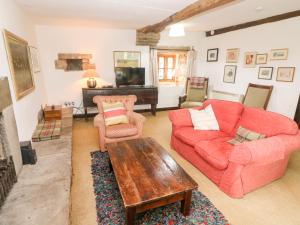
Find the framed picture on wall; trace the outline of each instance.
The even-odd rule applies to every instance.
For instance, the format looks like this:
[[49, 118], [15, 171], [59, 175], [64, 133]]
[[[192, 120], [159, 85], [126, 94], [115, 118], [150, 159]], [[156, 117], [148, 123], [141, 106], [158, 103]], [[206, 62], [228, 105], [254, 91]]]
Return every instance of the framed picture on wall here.
[[236, 75], [237, 67], [236, 65], [225, 65], [224, 72], [223, 82], [226, 83], [235, 83], [235, 79]]
[[244, 56], [244, 67], [249, 67], [247, 68], [254, 67], [256, 66], [256, 52], [246, 52]]
[[259, 65], [263, 64], [267, 64], [268, 54], [266, 53], [264, 54], [256, 54], [256, 64]]
[[288, 58], [288, 48], [284, 48], [286, 49], [272, 49], [270, 53], [270, 60], [287, 60]]
[[277, 72], [277, 76], [276, 80], [282, 82], [293, 82], [295, 71], [295, 67], [278, 67]]
[[12, 33], [4, 29], [4, 34], [7, 54], [8, 58], [9, 65], [12, 77], [16, 98], [18, 100], [32, 92], [35, 88], [34, 80], [31, 68], [29, 56], [29, 50], [27, 41], [26, 41]]
[[208, 49], [207, 52], [207, 62], [217, 62], [218, 60], [218, 55], [219, 49], [217, 48], [213, 49]]
[[238, 62], [240, 49], [236, 48], [234, 49], [227, 49], [226, 60], [227, 63], [236, 63]]
[[133, 67], [131, 68], [141, 67], [141, 52], [137, 51], [115, 51], [113, 52], [114, 56], [114, 67]]
[[272, 79], [273, 71], [273, 67], [261, 67], [259, 68], [258, 79], [270, 80]]

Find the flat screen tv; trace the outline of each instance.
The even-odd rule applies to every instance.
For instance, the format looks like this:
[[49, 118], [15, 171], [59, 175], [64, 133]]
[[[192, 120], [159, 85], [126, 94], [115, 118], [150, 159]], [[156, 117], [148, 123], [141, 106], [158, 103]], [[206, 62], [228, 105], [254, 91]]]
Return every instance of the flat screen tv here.
[[117, 67], [115, 68], [116, 80], [116, 85], [117, 87], [121, 86], [136, 85], [145, 85], [145, 68], [140, 68], [122, 67]]

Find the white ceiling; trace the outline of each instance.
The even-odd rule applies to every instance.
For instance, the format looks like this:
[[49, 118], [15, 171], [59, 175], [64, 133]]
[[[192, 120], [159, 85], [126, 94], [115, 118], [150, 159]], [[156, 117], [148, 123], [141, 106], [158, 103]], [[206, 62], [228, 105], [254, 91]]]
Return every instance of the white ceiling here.
[[25, 10], [37, 16], [47, 17], [47, 21], [49, 21], [49, 17], [59, 18], [67, 20], [74, 19], [77, 21], [92, 21], [94, 23], [98, 22], [105, 25], [124, 28], [138, 28], [161, 21], [170, 15], [180, 10], [191, 3], [195, 2], [195, 0], [15, 0], [25, 8]]
[[[16, 0], [25, 10], [39, 18], [38, 22], [48, 24], [55, 23], [62, 23], [86, 25], [99, 25], [114, 28], [124, 28], [133, 29], [140, 28], [147, 25], [153, 24], [162, 20], [196, 1], [194, 0], [58, 0]], [[235, 3], [216, 9], [194, 17], [182, 22], [190, 30], [211, 30], [267, 17], [300, 9], [300, 0], [237, 0]], [[262, 7], [262, 10], [256, 10], [257, 7]]]

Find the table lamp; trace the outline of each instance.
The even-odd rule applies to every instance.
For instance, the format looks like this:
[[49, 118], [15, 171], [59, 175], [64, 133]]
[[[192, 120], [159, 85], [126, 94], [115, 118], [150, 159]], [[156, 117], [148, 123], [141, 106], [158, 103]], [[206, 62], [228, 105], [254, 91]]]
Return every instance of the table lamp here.
[[95, 78], [98, 77], [99, 77], [95, 70], [93, 69], [89, 69], [85, 71], [83, 75], [84, 78], [88, 78], [87, 83], [88, 88], [95, 88], [97, 86], [97, 82]]

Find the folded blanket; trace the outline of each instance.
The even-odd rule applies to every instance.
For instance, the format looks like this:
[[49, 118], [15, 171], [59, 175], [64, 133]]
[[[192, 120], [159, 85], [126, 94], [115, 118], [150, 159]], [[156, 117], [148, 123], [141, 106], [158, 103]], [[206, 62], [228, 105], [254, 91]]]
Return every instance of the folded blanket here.
[[191, 77], [190, 80], [190, 87], [192, 88], [203, 89], [205, 86], [205, 78], [203, 77]]

